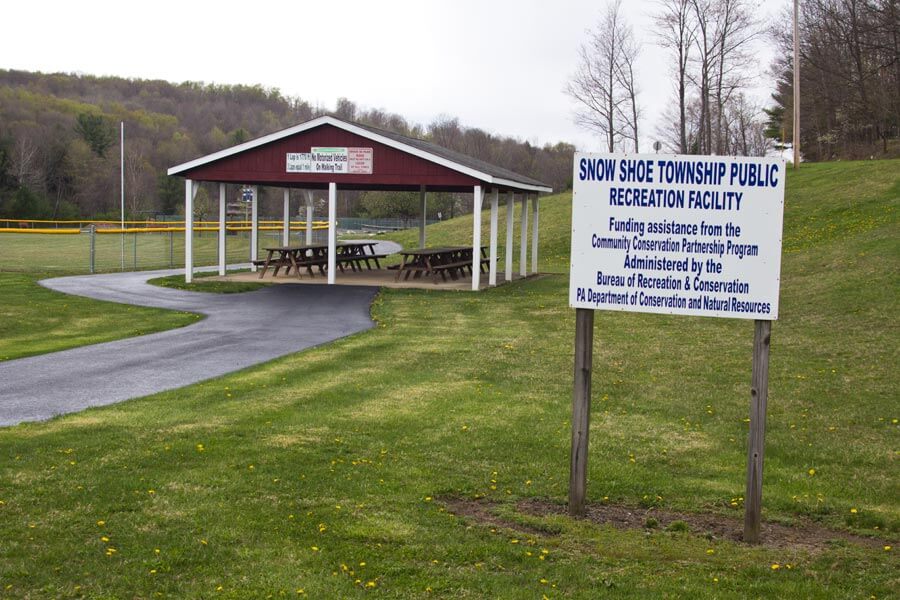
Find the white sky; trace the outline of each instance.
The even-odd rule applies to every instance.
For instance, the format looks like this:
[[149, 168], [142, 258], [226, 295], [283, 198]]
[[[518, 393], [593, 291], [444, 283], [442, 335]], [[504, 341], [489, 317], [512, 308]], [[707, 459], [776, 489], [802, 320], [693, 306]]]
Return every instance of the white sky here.
[[[351, 0], [318, 2], [261, 0], [238, 2], [229, 0], [131, 3], [88, 0], [57, 2], [35, 0], [3, 4], [4, 31], [0, 38], [0, 68], [48, 72], [68, 72], [136, 78], [264, 85], [332, 109], [341, 95], [366, 108], [381, 108], [425, 125], [440, 114], [459, 117], [461, 124], [542, 144], [568, 140], [583, 150], [600, 150], [601, 142], [572, 124], [573, 103], [562, 91], [576, 66], [578, 47], [600, 16], [606, 2], [594, 0]], [[638, 66], [640, 102], [644, 109], [642, 149], [648, 152], [657, 117], [671, 99], [669, 59], [654, 43], [650, 15], [654, 8], [654, 0], [624, 0], [623, 8], [644, 48]], [[759, 58], [758, 101], [766, 102], [771, 85], [766, 75], [773, 53], [761, 42], [756, 51]], [[791, 0], [750, 0], [759, 4], [759, 17], [776, 15]]]

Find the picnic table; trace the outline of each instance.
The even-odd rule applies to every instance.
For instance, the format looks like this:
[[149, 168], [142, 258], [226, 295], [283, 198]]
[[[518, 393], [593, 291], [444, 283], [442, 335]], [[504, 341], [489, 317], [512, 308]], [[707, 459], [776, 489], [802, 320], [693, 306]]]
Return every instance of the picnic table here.
[[[454, 282], [467, 273], [472, 276], [473, 258], [473, 248], [469, 246], [455, 247], [422, 248], [407, 250], [398, 253], [403, 257], [394, 280], [398, 281], [402, 278], [408, 281], [411, 275], [414, 279], [424, 276], [432, 276], [434, 284], [438, 284], [438, 275], [446, 282], [448, 274]], [[489, 260], [486, 256], [486, 247], [481, 247], [480, 269], [483, 273]]]
[[[301, 275], [301, 267], [305, 268], [310, 276], [314, 276], [313, 267], [317, 268], [320, 273], [324, 275], [328, 264], [328, 244], [307, 244], [298, 246], [278, 246], [265, 248], [267, 255], [266, 259], [255, 261], [255, 265], [263, 267], [258, 278], [263, 278], [269, 268], [273, 268], [273, 276], [277, 276], [280, 269], [285, 267], [285, 273], [290, 274], [292, 268], [299, 279]], [[376, 242], [341, 242], [336, 245], [335, 263], [340, 270], [344, 272], [345, 265], [349, 265], [353, 271], [362, 270], [362, 265], [371, 270], [373, 261], [376, 268], [381, 268], [379, 260], [388, 255], [375, 253]]]

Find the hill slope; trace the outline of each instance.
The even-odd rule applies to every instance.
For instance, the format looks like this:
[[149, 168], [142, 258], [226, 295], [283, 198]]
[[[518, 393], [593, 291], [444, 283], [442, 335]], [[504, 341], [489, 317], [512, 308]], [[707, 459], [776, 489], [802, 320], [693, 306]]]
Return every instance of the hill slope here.
[[[636, 516], [643, 528], [628, 530], [528, 510], [529, 505], [563, 509], [567, 489], [574, 313], [567, 305], [568, 198], [544, 199], [542, 253], [552, 274], [473, 294], [430, 290], [384, 290], [372, 310], [380, 326], [358, 336], [199, 385], [0, 433], [0, 531], [0, 591], [11, 597], [73, 596], [293, 597], [492, 598], [658, 598], [884, 598], [896, 595], [900, 509], [896, 464], [898, 441], [897, 327], [899, 163], [807, 165], [789, 178], [780, 320], [773, 327], [764, 498], [765, 520], [824, 525], [818, 543], [799, 534], [752, 548], [701, 528], [665, 530], [655, 522], [660, 511], [677, 511], [740, 525], [744, 487], [752, 325], [746, 321], [597, 312], [588, 498], [594, 508], [613, 507]], [[433, 243], [467, 243], [471, 218], [440, 224], [430, 231]], [[466, 501], [473, 509], [463, 516], [451, 512]], [[872, 537], [867, 541], [841, 539], [847, 532]]]
[[[548, 182], [558, 190], [567, 186], [573, 146], [563, 143], [536, 147], [520, 140], [461, 125], [457, 119], [442, 116], [426, 126], [407, 122], [402, 116], [379, 109], [362, 109], [346, 98], [339, 99], [334, 111], [259, 85], [221, 85], [192, 82], [181, 83], [68, 74], [45, 74], [0, 69], [0, 216], [12, 218], [62, 218], [81, 215], [94, 216], [118, 209], [119, 171], [119, 122], [124, 120], [126, 132], [126, 212], [136, 216], [156, 212], [174, 215], [181, 199], [180, 179], [165, 176], [168, 167], [305, 121], [325, 113], [399, 133], [432, 140], [441, 145]], [[263, 214], [280, 214], [280, 194], [263, 191]]]

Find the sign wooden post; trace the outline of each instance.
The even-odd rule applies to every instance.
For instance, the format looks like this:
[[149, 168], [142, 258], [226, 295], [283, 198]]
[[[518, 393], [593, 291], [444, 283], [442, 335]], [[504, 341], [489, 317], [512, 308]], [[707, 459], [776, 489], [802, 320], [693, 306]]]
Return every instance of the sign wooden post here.
[[751, 382], [750, 425], [748, 448], [747, 482], [745, 497], [744, 542], [758, 544], [760, 536], [765, 428], [768, 387], [769, 353], [772, 321], [764, 320], [756, 320], [754, 337]]
[[574, 516], [583, 515], [586, 490], [588, 450], [590, 419], [594, 310], [578, 308], [576, 314], [575, 356], [572, 421], [572, 432], [569, 492], [569, 513]]
[[746, 319], [755, 321], [744, 540], [750, 543], [759, 542], [771, 322], [778, 318], [785, 175], [785, 162], [782, 158], [578, 153], [574, 155], [569, 305], [576, 310], [576, 328], [569, 511], [575, 517], [585, 512], [590, 407], [593, 311], [599, 310]]

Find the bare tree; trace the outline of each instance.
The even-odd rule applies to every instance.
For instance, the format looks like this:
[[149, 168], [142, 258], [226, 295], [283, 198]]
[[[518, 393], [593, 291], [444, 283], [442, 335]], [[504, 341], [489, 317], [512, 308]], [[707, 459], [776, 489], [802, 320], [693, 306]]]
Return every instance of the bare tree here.
[[625, 109], [619, 112], [625, 126], [621, 130], [622, 136], [632, 139], [635, 153], [639, 152], [639, 118], [641, 112], [637, 102], [638, 91], [635, 81], [635, 66], [640, 50], [640, 45], [635, 41], [633, 30], [629, 24], [623, 24], [621, 29], [620, 44], [620, 58], [618, 62], [616, 71], [617, 81], [626, 96]]
[[761, 31], [759, 24], [754, 18], [750, 7], [745, 0], [717, 0], [713, 13], [715, 17], [714, 45], [715, 49], [714, 62], [713, 86], [715, 90], [716, 112], [715, 151], [720, 154], [726, 153], [727, 133], [725, 129], [725, 121], [726, 105], [736, 91], [746, 84], [749, 60], [746, 48], [751, 41], [760, 35]]
[[[586, 129], [599, 133], [605, 141], [608, 151], [614, 152], [617, 140], [625, 130], [636, 137], [638, 115], [633, 77], [633, 67], [637, 52], [630, 29], [620, 14], [622, 0], [613, 0], [607, 4], [605, 12], [595, 30], [589, 32], [589, 39], [579, 49], [580, 61], [577, 71], [564, 91], [579, 104], [575, 117], [576, 123]], [[625, 61], [623, 48], [630, 44], [634, 53]], [[633, 108], [624, 108], [630, 100]], [[628, 86], [623, 86], [623, 80], [629, 80]]]
[[695, 40], [695, 31], [696, 25], [692, 18], [691, 8], [692, 4], [691, 0], [659, 0], [661, 12], [656, 18], [657, 33], [663, 47], [668, 49], [674, 54], [677, 61], [676, 80], [679, 113], [678, 124], [678, 144], [675, 151], [684, 154], [688, 152], [686, 112], [688, 77], [688, 66], [691, 48]]
[[692, 80], [698, 88], [699, 98], [699, 130], [697, 151], [701, 154], [708, 154], [711, 150], [710, 76], [713, 70], [715, 58], [715, 46], [713, 30], [712, 13], [714, 0], [691, 0], [696, 27], [694, 40], [697, 53], [695, 61], [697, 70], [692, 76]]
[[40, 149], [30, 136], [26, 135], [21, 135], [15, 139], [10, 157], [11, 159], [12, 173], [16, 180], [22, 185], [32, 188], [39, 188], [43, 175], [40, 168]]
[[434, 143], [448, 149], [460, 151], [462, 150], [463, 135], [458, 118], [445, 115], [440, 115], [428, 126], [429, 136]]

